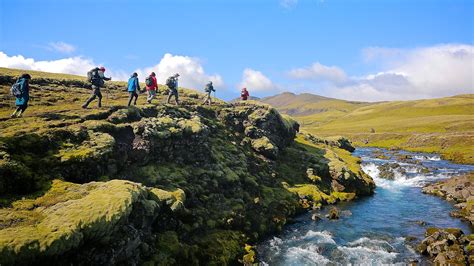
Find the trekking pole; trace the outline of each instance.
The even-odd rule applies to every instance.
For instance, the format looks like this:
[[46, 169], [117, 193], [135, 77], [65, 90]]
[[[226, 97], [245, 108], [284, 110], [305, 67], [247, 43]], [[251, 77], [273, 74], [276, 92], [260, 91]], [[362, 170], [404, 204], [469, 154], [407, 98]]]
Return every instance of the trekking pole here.
[[108, 106], [108, 101], [109, 103], [108, 99], [109, 101], [109, 90], [107, 87], [106, 92], [106, 99], [105, 106]]

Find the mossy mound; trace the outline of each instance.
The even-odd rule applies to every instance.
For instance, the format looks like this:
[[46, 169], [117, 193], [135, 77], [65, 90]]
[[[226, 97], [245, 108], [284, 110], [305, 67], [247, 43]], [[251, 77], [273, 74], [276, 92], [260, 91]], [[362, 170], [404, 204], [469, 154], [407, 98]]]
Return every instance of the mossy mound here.
[[[136, 183], [123, 180], [114, 180], [107, 182], [92, 182], [81, 185], [58, 180], [54, 180], [50, 189], [41, 198], [20, 200], [13, 203], [11, 208], [0, 209], [0, 264], [10, 264], [31, 262], [43, 259], [51, 260], [54, 258], [65, 261], [62, 255], [72, 250], [80, 251], [82, 246], [86, 245], [88, 250], [95, 246], [104, 246], [114, 239], [114, 234], [122, 230], [122, 226], [130, 226], [139, 235], [136, 237], [146, 239], [145, 234], [151, 229], [151, 225], [159, 213], [161, 204], [167, 204], [172, 205], [176, 203], [176, 199], [163, 203], [167, 197], [160, 198], [155, 196], [170, 192], [159, 191], [155, 189], [151, 190]], [[114, 246], [113, 250], [120, 253], [127, 249], [139, 249], [128, 244], [119, 248]], [[120, 257], [125, 258], [124, 254], [116, 254], [114, 260], [118, 261]]]

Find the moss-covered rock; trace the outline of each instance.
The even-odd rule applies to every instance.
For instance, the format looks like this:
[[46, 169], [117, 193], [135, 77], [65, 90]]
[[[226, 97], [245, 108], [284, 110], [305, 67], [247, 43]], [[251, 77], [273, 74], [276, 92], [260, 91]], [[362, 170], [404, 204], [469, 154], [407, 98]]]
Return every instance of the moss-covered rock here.
[[[75, 249], [75, 253], [83, 253], [91, 252], [92, 247], [110, 244], [110, 249], [117, 253], [112, 257], [106, 258], [104, 254], [94, 254], [98, 257], [87, 258], [92, 262], [100, 257], [112, 262], [139, 258], [138, 254], [131, 255], [132, 250], [138, 251], [138, 246], [133, 246], [133, 242], [120, 245], [113, 245], [110, 241], [119, 238], [123, 225], [130, 226], [134, 231], [134, 235], [140, 240], [144, 240], [160, 210], [160, 205], [167, 198], [153, 197], [157, 193], [138, 184], [122, 180], [114, 180], [107, 182], [93, 182], [81, 185], [54, 180], [51, 188], [41, 197], [30, 200], [22, 200], [14, 202], [11, 208], [0, 209], [0, 263], [5, 264], [46, 261], [57, 257], [64, 261], [63, 255]], [[168, 192], [173, 195], [180, 194], [179, 199], [183, 199], [182, 192]], [[173, 205], [177, 202], [176, 198], [167, 204]], [[80, 258], [80, 254], [73, 255]], [[159, 193], [166, 194], [165, 190]]]

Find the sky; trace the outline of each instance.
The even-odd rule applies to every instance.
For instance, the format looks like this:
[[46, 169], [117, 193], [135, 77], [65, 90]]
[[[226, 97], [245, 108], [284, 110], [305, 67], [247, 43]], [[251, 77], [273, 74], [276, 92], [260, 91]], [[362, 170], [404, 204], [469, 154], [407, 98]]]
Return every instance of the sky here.
[[441, 97], [474, 92], [474, 1], [454, 0], [206, 0], [133, 1], [46, 0], [0, 0], [0, 67], [6, 67], [83, 75], [94, 66], [105, 66], [113, 80], [125, 80], [135, 71], [142, 81], [152, 71], [156, 72], [161, 83], [169, 76], [177, 72], [181, 74], [180, 86], [202, 90], [208, 81], [213, 81], [219, 97], [227, 100], [237, 97], [242, 87], [247, 87], [252, 96], [264, 97], [287, 91], [298, 93], [310, 93], [347, 100], [366, 101], [402, 100]]

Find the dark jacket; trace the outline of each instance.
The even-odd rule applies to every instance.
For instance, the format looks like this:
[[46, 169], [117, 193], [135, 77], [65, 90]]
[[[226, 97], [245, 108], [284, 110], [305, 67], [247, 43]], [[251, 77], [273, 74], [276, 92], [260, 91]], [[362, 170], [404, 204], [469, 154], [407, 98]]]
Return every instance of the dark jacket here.
[[27, 104], [29, 100], [29, 84], [27, 80], [28, 79], [22, 78], [18, 81], [21, 85], [20, 89], [22, 93], [19, 98], [18, 96], [16, 99], [16, 102], [15, 102], [17, 106]]
[[107, 81], [111, 79], [106, 77], [105, 76], [103, 71], [102, 71], [98, 68], [95, 69], [96, 73], [94, 73], [92, 80], [92, 84], [96, 86], [100, 87], [104, 86], [105, 82], [103, 81]]
[[215, 91], [215, 90], [212, 84], [210, 83], [208, 83], [205, 88], [205, 92], [210, 93], [214, 91]]

